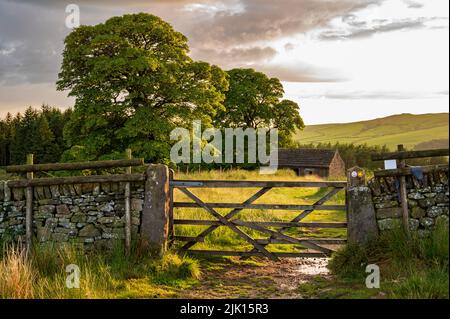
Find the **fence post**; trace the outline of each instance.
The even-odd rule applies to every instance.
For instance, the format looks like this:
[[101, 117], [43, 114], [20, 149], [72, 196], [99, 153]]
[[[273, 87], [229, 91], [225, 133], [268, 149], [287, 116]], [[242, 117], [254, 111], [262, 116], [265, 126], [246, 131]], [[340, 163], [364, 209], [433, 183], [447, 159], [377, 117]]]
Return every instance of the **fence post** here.
[[[406, 180], [405, 176], [400, 176], [400, 196], [402, 211], [403, 226], [406, 233], [409, 234], [409, 217], [408, 206], [407, 193]], [[400, 169], [404, 169], [406, 166], [406, 162], [405, 160], [401, 160], [397, 162]], [[401, 152], [405, 151], [403, 145], [401, 144], [402, 145], [398, 145], [398, 151]]]
[[347, 194], [346, 198], [347, 204], [347, 219], [348, 231], [347, 229], [348, 242], [354, 244], [365, 244], [372, 238], [378, 236], [378, 228], [376, 220], [376, 214], [372, 198], [372, 194], [370, 188], [365, 185], [365, 173], [360, 167], [353, 167], [347, 171]]
[[162, 255], [167, 249], [169, 229], [170, 201], [169, 170], [167, 166], [163, 165], [150, 165], [147, 170], [146, 174], [144, 208], [143, 209], [141, 225], [141, 240], [144, 245], [148, 247], [151, 252], [158, 255]]
[[[127, 255], [129, 255], [131, 250], [131, 194], [131, 185], [128, 181], [125, 185], [125, 206], [124, 204], [125, 212], [125, 250]], [[132, 153], [131, 149], [126, 149], [126, 159], [132, 159]], [[131, 166], [130, 166], [126, 168], [126, 174], [131, 174], [132, 170]]]
[[[26, 249], [29, 254], [32, 248], [33, 230], [33, 187], [29, 186], [26, 189], [26, 206], [25, 227], [25, 231]], [[34, 161], [34, 154], [27, 154], [27, 165], [33, 165]], [[33, 172], [27, 172], [27, 179], [31, 180], [34, 176]]]
[[173, 242], [174, 232], [174, 222], [173, 224], [174, 216], [173, 208], [174, 196], [174, 188], [170, 186], [170, 180], [171, 182], [174, 178], [174, 170], [170, 168], [169, 173], [169, 232], [168, 236], [171, 244]]

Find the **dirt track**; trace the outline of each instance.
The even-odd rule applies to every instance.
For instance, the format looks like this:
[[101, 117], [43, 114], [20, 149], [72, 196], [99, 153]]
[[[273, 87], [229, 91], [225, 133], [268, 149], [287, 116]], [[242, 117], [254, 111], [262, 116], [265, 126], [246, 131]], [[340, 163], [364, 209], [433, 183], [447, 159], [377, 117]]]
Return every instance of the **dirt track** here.
[[200, 285], [191, 288], [180, 292], [179, 297], [184, 298], [283, 298], [287, 299], [292, 298], [302, 298], [307, 297], [301, 295], [298, 287], [302, 284], [310, 282], [315, 278], [320, 277], [330, 277], [329, 273], [326, 267], [328, 260], [323, 258], [311, 259], [298, 258], [290, 259], [286, 258], [278, 262], [265, 261], [259, 264], [248, 262], [238, 263], [234, 263], [230, 261], [210, 262], [207, 269], [204, 270], [203, 278]]

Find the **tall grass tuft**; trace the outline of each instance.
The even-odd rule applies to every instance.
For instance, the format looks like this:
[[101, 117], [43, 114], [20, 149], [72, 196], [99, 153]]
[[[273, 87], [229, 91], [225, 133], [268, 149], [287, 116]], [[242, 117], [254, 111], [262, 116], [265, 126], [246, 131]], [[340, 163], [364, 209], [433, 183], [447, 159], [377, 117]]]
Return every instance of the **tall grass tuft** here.
[[34, 297], [33, 283], [34, 283], [36, 276], [35, 272], [33, 270], [32, 264], [25, 250], [20, 246], [10, 246], [3, 249], [4, 253], [4, 257], [0, 262], [0, 298], [28, 299]]
[[364, 278], [365, 267], [368, 263], [368, 259], [367, 252], [364, 248], [359, 245], [353, 244], [348, 244], [345, 248], [340, 250], [334, 254], [332, 259], [328, 262], [328, 267], [331, 271], [333, 273], [342, 279], [351, 279], [355, 280]]
[[[143, 251], [136, 245], [130, 255], [126, 256], [122, 242], [118, 244], [108, 251], [95, 250], [91, 251], [86, 251], [74, 244], [56, 245], [52, 244], [35, 246], [32, 254], [28, 255], [20, 245], [7, 245], [0, 257], [0, 298], [16, 299], [21, 298], [47, 298], [56, 299], [79, 298], [138, 298], [169, 295], [173, 293], [169, 287], [188, 286], [200, 278], [201, 271], [198, 262], [192, 258], [182, 257], [170, 252], [162, 257], [155, 257]], [[76, 289], [69, 289], [66, 285], [66, 267], [71, 264], [76, 264], [80, 270], [80, 287]]]
[[424, 258], [438, 262], [439, 264], [448, 269], [449, 263], [449, 234], [448, 223], [442, 220], [441, 220], [435, 225], [435, 229], [432, 233], [431, 236], [424, 241], [421, 242], [421, 250]]
[[176, 285], [181, 280], [191, 279], [196, 280], [200, 279], [201, 273], [199, 263], [195, 260], [189, 257], [181, 257], [178, 255], [172, 253], [168, 253], [160, 260], [153, 261], [150, 265], [150, 271], [152, 275], [153, 282], [161, 284], [169, 284]]
[[410, 275], [402, 280], [397, 284], [392, 287], [391, 298], [420, 299], [449, 299], [449, 283], [448, 268], [446, 269], [438, 266], [434, 266], [425, 271], [424, 270], [416, 271], [418, 269], [410, 269]]
[[365, 268], [367, 264], [376, 264], [380, 267], [382, 284], [387, 284], [392, 298], [449, 298], [449, 232], [448, 223], [441, 220], [435, 226], [429, 237], [421, 238], [415, 231], [408, 236], [402, 229], [394, 230], [382, 233], [379, 238], [370, 242], [365, 246], [348, 245], [334, 254], [328, 266], [332, 273], [342, 280], [360, 280], [366, 277]]

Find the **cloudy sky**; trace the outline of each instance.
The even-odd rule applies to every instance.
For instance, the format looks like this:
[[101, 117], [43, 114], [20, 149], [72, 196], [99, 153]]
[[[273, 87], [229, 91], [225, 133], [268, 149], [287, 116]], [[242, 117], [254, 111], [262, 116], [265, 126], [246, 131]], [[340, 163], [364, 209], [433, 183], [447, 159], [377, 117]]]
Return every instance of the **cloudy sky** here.
[[71, 31], [65, 26], [66, 6], [72, 2], [80, 6], [82, 24], [94, 24], [102, 22], [112, 16], [135, 12], [147, 12], [160, 16], [188, 37], [193, 58], [217, 64], [225, 69], [237, 67], [251, 67], [281, 79], [284, 84], [287, 98], [297, 101], [301, 107], [301, 114], [307, 124], [354, 121], [401, 113], [415, 113], [448, 112], [449, 97], [449, 0], [169, 0], [135, 0], [131, 1], [109, 0], [0, 0], [0, 117], [8, 111], [20, 111], [30, 105], [37, 107], [44, 103], [65, 108], [74, 104], [67, 96], [67, 92], [56, 92], [55, 84], [60, 65], [64, 37]]

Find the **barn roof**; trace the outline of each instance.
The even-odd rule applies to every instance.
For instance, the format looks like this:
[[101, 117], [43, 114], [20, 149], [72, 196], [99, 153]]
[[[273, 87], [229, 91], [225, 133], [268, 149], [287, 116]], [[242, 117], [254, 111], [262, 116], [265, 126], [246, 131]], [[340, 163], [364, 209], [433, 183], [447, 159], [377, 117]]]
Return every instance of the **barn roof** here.
[[328, 149], [279, 149], [278, 154], [278, 166], [281, 167], [329, 167], [337, 151]]

